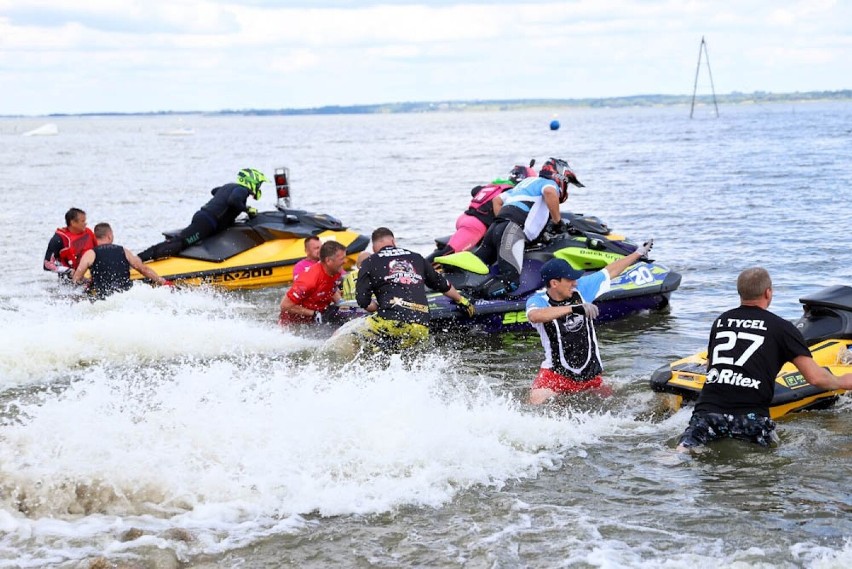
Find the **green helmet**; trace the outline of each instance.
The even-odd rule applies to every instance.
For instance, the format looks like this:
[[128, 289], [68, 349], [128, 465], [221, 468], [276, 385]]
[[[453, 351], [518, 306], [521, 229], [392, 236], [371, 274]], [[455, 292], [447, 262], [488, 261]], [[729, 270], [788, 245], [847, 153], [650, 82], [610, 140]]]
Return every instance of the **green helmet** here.
[[247, 188], [255, 200], [259, 200], [261, 196], [261, 192], [260, 187], [262, 183], [268, 181], [264, 174], [256, 169], [247, 168], [239, 171], [237, 178], [237, 183]]

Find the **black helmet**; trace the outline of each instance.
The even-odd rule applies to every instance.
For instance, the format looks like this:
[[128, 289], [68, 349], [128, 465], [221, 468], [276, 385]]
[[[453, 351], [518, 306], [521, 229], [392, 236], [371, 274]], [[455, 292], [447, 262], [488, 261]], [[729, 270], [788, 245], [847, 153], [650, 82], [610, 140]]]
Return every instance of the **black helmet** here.
[[522, 180], [529, 177], [535, 177], [536, 173], [533, 167], [535, 163], [535, 159], [532, 159], [528, 166], [517, 165], [512, 168], [508, 180], [514, 185], [518, 184]]

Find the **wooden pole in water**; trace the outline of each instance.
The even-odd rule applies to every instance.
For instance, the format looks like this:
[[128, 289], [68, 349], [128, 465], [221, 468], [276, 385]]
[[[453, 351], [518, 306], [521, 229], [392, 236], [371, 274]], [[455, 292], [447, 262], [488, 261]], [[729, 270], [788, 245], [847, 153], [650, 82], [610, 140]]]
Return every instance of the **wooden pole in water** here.
[[718, 119], [719, 113], [715, 91], [709, 59], [709, 55], [704, 37], [702, 36], [699, 48], [699, 54], [694, 83], [694, 87], [690, 114], [690, 118], [693, 118], [695, 102], [697, 90], [697, 85], [702, 55], [702, 51], [707, 61], [708, 71], [716, 116]]

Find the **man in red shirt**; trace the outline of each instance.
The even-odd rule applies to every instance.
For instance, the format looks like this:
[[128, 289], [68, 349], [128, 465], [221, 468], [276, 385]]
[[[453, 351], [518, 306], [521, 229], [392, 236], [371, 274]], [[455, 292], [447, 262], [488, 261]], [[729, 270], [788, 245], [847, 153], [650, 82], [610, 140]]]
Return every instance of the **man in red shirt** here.
[[297, 323], [323, 322], [329, 315], [328, 309], [337, 303], [341, 298], [339, 287], [343, 277], [342, 269], [346, 258], [346, 249], [340, 242], [328, 241], [320, 247], [319, 261], [299, 276], [281, 300], [279, 324], [283, 325]]

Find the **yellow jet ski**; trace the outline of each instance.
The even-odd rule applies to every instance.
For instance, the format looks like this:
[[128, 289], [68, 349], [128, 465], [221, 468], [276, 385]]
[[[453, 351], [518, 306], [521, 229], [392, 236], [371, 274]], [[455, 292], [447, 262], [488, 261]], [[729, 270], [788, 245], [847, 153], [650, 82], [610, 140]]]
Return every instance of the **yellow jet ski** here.
[[[307, 236], [318, 236], [322, 241], [335, 240], [346, 246], [347, 261], [344, 269], [354, 266], [357, 255], [367, 247], [370, 238], [345, 228], [340, 220], [330, 215], [290, 209], [289, 172], [287, 168], [276, 168], [274, 176], [278, 200], [276, 210], [260, 212], [253, 218], [237, 222], [227, 229], [207, 238], [172, 257], [147, 262], [159, 275], [179, 285], [209, 284], [228, 289], [255, 289], [292, 283], [294, 265], [305, 257], [304, 241]], [[131, 279], [141, 279], [142, 275], [132, 270]], [[177, 231], [164, 233], [168, 237], [174, 235]]]
[[[852, 298], [852, 286], [831, 286], [799, 300], [804, 305], [804, 314], [795, 324], [802, 333], [815, 361], [836, 375], [852, 372]], [[772, 419], [803, 410], [828, 408], [835, 403], [845, 390], [825, 390], [807, 383], [796, 367], [788, 361], [776, 377], [774, 395], [770, 407]], [[686, 402], [695, 402], [706, 380], [707, 351], [703, 351], [655, 370], [650, 381], [652, 390], [666, 394], [666, 404], [673, 410], [677, 410]]]

